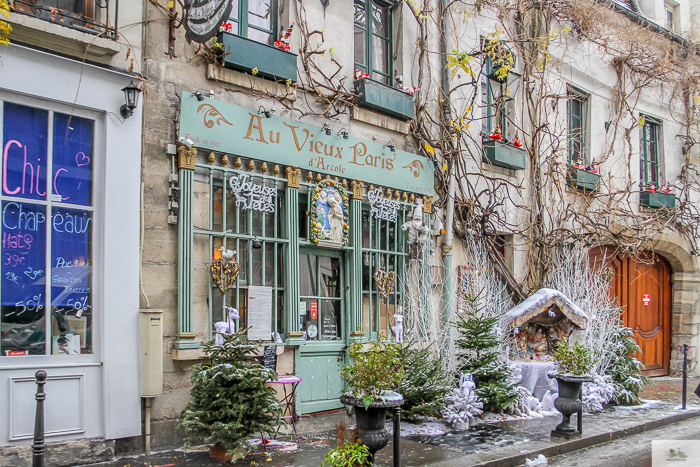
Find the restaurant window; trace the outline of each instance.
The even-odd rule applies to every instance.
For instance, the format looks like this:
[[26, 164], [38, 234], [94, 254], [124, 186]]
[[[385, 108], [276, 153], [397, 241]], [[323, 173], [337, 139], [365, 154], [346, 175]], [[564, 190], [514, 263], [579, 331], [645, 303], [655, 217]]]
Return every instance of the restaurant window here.
[[570, 164], [575, 164], [580, 157], [584, 164], [590, 164], [586, 148], [587, 119], [589, 100], [589, 95], [575, 88], [568, 86], [567, 91], [568, 138], [568, 159]]
[[277, 0], [233, 0], [233, 4], [229, 20], [231, 27], [231, 32], [236, 34], [264, 44], [272, 45], [276, 39], [275, 33], [277, 28]]
[[[363, 205], [362, 220], [362, 313], [363, 331], [373, 338], [381, 336], [387, 338], [391, 336], [390, 327], [393, 323], [393, 315], [398, 312], [398, 306], [407, 306], [402, 301], [403, 292], [405, 287], [404, 274], [405, 267], [410, 261], [406, 245], [406, 233], [400, 228], [410, 217], [413, 210], [411, 205], [402, 203], [397, 215], [397, 222], [392, 222], [378, 219], [372, 216], [368, 205]], [[396, 272], [396, 281], [393, 290], [384, 298], [379, 291], [374, 279], [374, 275], [377, 270], [382, 270], [388, 273], [392, 271]]]
[[[222, 249], [236, 251], [234, 258], [239, 264], [240, 269], [234, 286], [222, 294], [210, 276], [210, 288], [209, 303], [212, 322], [227, 321], [228, 313], [223, 309], [224, 305], [238, 309], [240, 317], [235, 328], [241, 329], [252, 325], [248, 301], [249, 287], [253, 286], [270, 288], [271, 294], [270, 339], [275, 331], [284, 336], [284, 308], [285, 286], [283, 274], [286, 260], [283, 251], [284, 245], [288, 242], [283, 223], [284, 189], [286, 180], [268, 173], [260, 173], [260, 162], [254, 162], [258, 170], [254, 172], [197, 163], [198, 176], [207, 181], [211, 199], [209, 226], [194, 225], [195, 242], [199, 234], [208, 236], [208, 249], [211, 253], [210, 260], [222, 259]], [[240, 177], [241, 183], [250, 184], [241, 193], [240, 200], [234, 193], [230, 186], [231, 176]], [[256, 186], [269, 188], [275, 194], [264, 205], [254, 205], [253, 201], [262, 199]], [[248, 168], [248, 160], [242, 165]]]
[[2, 115], [3, 162], [1, 199], [2, 219], [0, 230], [2, 237], [2, 263], [0, 267], [1, 334], [0, 349], [2, 356], [35, 355], [77, 355], [93, 353], [93, 228], [94, 220], [93, 177], [95, 121], [86, 118], [5, 101], [1, 103]]
[[640, 166], [640, 179], [643, 187], [648, 187], [652, 182], [657, 188], [659, 185], [659, 138], [661, 125], [659, 121], [647, 116], [641, 116], [645, 119], [641, 131]]
[[370, 78], [388, 85], [392, 85], [392, 56], [393, 52], [391, 39], [392, 31], [391, 27], [392, 15], [390, 4], [375, 0], [354, 0], [354, 61], [355, 69], [368, 74]]

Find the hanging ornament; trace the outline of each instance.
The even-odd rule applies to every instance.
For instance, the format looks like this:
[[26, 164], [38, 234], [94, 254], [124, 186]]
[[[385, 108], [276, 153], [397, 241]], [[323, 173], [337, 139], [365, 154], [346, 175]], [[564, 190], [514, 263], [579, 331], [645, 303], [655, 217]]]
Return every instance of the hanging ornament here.
[[234, 286], [240, 270], [240, 265], [233, 257], [237, 251], [233, 250], [227, 250], [223, 246], [220, 248], [221, 252], [221, 259], [215, 259], [210, 264], [210, 271], [214, 283], [221, 292], [224, 295], [228, 290]]
[[374, 280], [382, 297], [386, 298], [394, 287], [396, 279], [396, 273], [393, 271], [386, 272], [386, 271], [378, 269], [373, 275]]
[[519, 138], [519, 134], [517, 130], [516, 131], [515, 136], [513, 141], [513, 145], [516, 147], [522, 147], [523, 145]]

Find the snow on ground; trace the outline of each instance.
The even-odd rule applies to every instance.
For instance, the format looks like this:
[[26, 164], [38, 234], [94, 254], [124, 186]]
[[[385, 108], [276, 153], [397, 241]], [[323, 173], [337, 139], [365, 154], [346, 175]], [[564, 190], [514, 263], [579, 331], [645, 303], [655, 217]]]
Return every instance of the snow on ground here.
[[522, 415], [520, 416], [504, 414], [487, 413], [482, 420], [477, 420], [477, 424], [495, 423], [499, 422], [517, 420], [526, 420], [539, 419], [550, 416], [562, 416], [559, 412], [555, 410], [549, 411], [532, 412], [528, 415]]
[[615, 406], [616, 410], [625, 409], [633, 410], [636, 409], [643, 409], [648, 408], [652, 405], [657, 404], [662, 402], [664, 401], [658, 400], [651, 400], [641, 399], [639, 400], [643, 403], [642, 404], [636, 405], [617, 405]]

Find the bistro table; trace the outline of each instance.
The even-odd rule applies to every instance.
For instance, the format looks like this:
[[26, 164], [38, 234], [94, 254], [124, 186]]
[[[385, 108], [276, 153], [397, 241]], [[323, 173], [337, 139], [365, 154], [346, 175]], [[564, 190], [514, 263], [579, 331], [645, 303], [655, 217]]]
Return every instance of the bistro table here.
[[[277, 375], [277, 380], [268, 380], [267, 383], [274, 384], [281, 384], [285, 395], [281, 401], [285, 406], [281, 419], [290, 419], [295, 436], [297, 446], [300, 447], [299, 439], [295, 423], [293, 410], [295, 392], [298, 385], [302, 380], [302, 378], [294, 375]], [[262, 442], [264, 451], [267, 451], [265, 441], [261, 433]], [[278, 436], [281, 425], [279, 425], [274, 436], [274, 440]], [[291, 386], [288, 391], [287, 385]]]

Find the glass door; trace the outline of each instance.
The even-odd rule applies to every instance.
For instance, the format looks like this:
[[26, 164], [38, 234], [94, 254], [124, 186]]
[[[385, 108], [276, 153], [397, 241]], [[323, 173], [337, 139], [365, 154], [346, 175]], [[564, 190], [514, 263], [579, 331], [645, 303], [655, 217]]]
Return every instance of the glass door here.
[[308, 342], [329, 341], [343, 342], [345, 329], [343, 325], [344, 307], [343, 293], [344, 283], [341, 252], [301, 249], [299, 257], [300, 287], [300, 328]]

